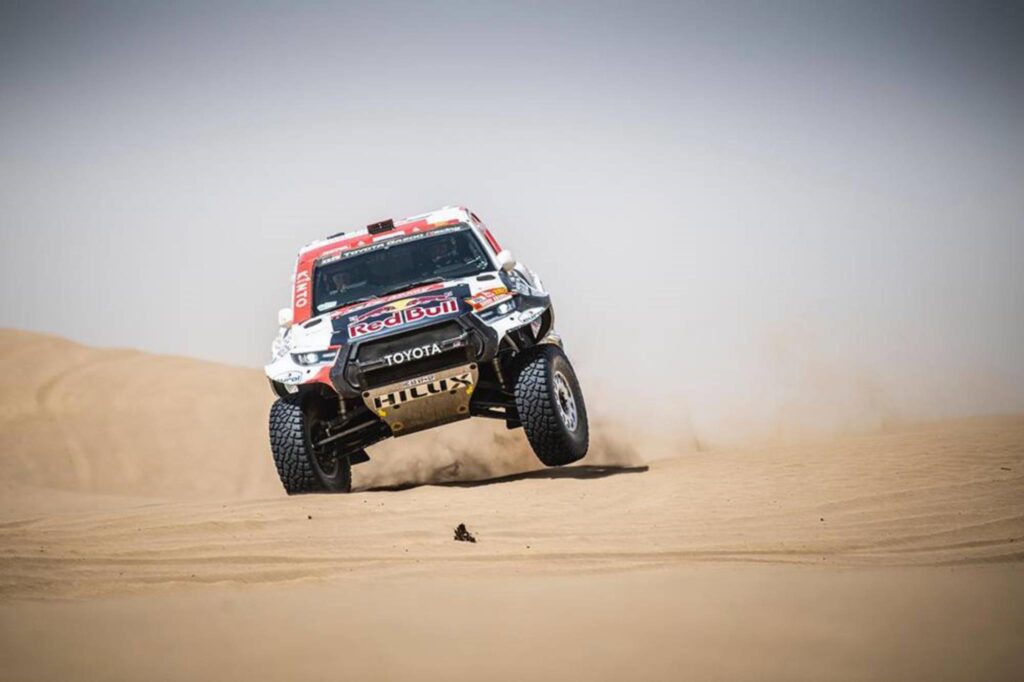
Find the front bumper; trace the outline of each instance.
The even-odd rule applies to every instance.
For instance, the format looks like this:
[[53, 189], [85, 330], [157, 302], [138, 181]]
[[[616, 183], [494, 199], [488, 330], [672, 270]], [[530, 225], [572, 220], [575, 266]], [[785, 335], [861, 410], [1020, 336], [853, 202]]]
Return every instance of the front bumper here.
[[[457, 317], [409, 331], [377, 337], [343, 346], [329, 374], [332, 385], [339, 394], [348, 398], [364, 397], [367, 391], [398, 384], [404, 381], [442, 372], [470, 364], [491, 362], [498, 350], [499, 334], [474, 314], [467, 312]], [[388, 362], [388, 357], [405, 350], [436, 345], [441, 351], [427, 357], [394, 364]]]

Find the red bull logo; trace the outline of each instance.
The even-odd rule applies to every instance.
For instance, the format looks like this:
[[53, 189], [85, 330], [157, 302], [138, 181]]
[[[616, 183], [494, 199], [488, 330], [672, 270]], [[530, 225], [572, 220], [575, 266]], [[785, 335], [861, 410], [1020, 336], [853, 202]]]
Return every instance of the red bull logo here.
[[458, 312], [458, 302], [449, 291], [443, 294], [434, 294], [412, 297], [391, 302], [349, 317], [348, 334], [350, 339], [409, 324], [425, 319]]
[[424, 295], [393, 301], [386, 304], [349, 317], [349, 323], [357, 323], [369, 319], [387, 314], [399, 312], [408, 308], [428, 305], [432, 303], [440, 303], [451, 299], [450, 291], [443, 294]]

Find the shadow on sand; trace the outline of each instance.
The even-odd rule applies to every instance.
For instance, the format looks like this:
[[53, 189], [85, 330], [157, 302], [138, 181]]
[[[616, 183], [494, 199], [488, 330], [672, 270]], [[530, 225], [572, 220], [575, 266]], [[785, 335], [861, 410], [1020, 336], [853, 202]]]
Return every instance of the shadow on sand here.
[[363, 492], [392, 491], [400, 491], [424, 486], [475, 487], [491, 485], [522, 480], [537, 479], [575, 479], [582, 480], [603, 478], [616, 475], [643, 473], [649, 470], [648, 465], [632, 466], [600, 465], [582, 465], [536, 470], [486, 479], [459, 481], [430, 481], [415, 483], [406, 483], [390, 486], [381, 486], [366, 488]]

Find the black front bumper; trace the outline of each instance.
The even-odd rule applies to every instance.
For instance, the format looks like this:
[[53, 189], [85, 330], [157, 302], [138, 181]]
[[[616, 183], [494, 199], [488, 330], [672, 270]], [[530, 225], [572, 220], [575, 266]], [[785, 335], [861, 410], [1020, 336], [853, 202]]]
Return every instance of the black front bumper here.
[[[432, 325], [375, 337], [342, 346], [330, 373], [331, 381], [339, 395], [350, 398], [359, 397], [365, 390], [426, 375], [436, 371], [473, 362], [488, 363], [494, 358], [498, 348], [498, 334], [472, 313], [467, 312], [455, 318], [450, 318]], [[389, 365], [384, 358], [393, 353], [436, 343], [441, 352], [420, 359]]]

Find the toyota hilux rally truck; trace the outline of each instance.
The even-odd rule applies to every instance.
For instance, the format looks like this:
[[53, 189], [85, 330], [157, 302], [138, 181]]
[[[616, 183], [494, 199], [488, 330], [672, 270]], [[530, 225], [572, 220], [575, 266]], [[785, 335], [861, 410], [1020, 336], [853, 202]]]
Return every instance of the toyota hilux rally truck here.
[[481, 220], [466, 208], [449, 207], [400, 221], [388, 220], [312, 243], [300, 250], [294, 275], [292, 306], [279, 311], [280, 331], [272, 346], [273, 361], [264, 368], [277, 397], [268, 416], [271, 448], [281, 481], [288, 494], [350, 491], [352, 465], [370, 460], [365, 448], [391, 436], [398, 437], [475, 416], [502, 419], [510, 429], [522, 426], [535, 455], [547, 466], [566, 465], [585, 456], [588, 446], [588, 421], [579, 383], [554, 328], [553, 308], [539, 277], [504, 251]]

